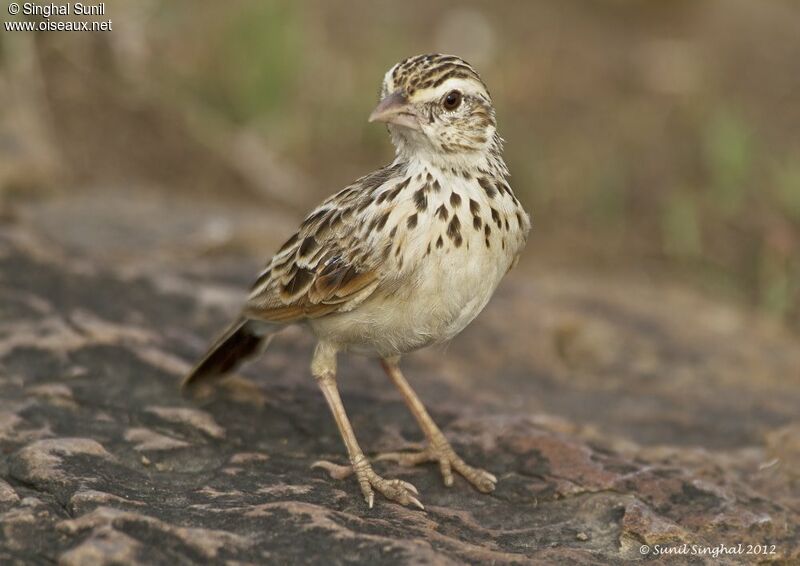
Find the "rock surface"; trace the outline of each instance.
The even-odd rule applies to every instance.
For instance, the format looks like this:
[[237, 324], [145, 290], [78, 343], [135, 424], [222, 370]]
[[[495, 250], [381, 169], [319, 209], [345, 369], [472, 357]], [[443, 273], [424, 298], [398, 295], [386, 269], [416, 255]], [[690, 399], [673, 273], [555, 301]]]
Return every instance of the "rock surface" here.
[[[433, 466], [409, 469], [380, 462], [377, 471], [414, 482], [428, 511], [413, 511], [380, 499], [368, 511], [353, 481], [338, 482], [309, 466], [319, 458], [345, 463], [339, 435], [307, 368], [312, 340], [302, 329], [287, 329], [264, 356], [199, 400], [182, 399], [176, 386], [181, 376], [232, 314], [255, 267], [250, 260], [227, 260], [224, 275], [216, 259], [192, 270], [103, 267], [78, 253], [66, 253], [27, 230], [8, 227], [0, 235], [0, 563], [116, 564], [257, 563], [542, 563], [602, 564], [647, 561], [661, 564], [796, 563], [800, 560], [800, 354], [797, 339], [731, 308], [661, 284], [632, 280], [621, 281], [573, 274], [514, 272], [485, 313], [443, 352], [429, 350], [407, 358], [407, 375], [464, 458], [495, 473], [501, 480], [493, 495], [479, 495], [461, 481], [446, 489]], [[340, 372], [343, 397], [362, 445], [369, 452], [398, 448], [421, 437], [399, 398], [372, 360], [343, 357]], [[692, 555], [692, 546], [729, 549], [765, 544], [767, 554]], [[678, 548], [685, 542], [687, 555], [654, 556], [655, 544]]]

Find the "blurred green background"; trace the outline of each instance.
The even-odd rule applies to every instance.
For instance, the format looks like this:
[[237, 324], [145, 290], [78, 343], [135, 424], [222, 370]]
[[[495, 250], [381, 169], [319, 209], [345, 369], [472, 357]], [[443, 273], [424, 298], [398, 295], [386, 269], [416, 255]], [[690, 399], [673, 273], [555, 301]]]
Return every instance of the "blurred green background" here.
[[[477, 2], [361, 1], [323, 2], [145, 0], [106, 2], [112, 33], [2, 33], [0, 47], [0, 208], [5, 222], [41, 222], [55, 239], [115, 241], [112, 257], [169, 245], [162, 239], [143, 241], [182, 221], [175, 249], [201, 241], [202, 254], [239, 251], [264, 257], [310, 205], [391, 159], [391, 147], [384, 128], [366, 122], [385, 70], [406, 55], [435, 51], [457, 53], [479, 68], [493, 95], [515, 190], [532, 214], [534, 226], [525, 263], [593, 271], [640, 272], [687, 282], [707, 293], [744, 304], [800, 330], [800, 3], [793, 0], [633, 0]], [[210, 227], [198, 237], [190, 210], [203, 210]], [[106, 232], [96, 227], [106, 217]]]

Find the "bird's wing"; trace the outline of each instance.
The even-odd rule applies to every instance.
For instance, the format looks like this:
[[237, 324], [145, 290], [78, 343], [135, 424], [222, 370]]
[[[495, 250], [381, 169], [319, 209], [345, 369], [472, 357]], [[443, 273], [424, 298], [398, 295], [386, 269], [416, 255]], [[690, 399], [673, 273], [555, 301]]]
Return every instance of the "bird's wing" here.
[[316, 318], [331, 313], [351, 310], [374, 292], [381, 285], [383, 260], [387, 251], [373, 240], [362, 237], [368, 212], [373, 209], [375, 191], [395, 177], [391, 168], [386, 168], [361, 179], [330, 198], [306, 217], [295, 234], [286, 241], [254, 283], [243, 312], [244, 317], [278, 323], [288, 323], [306, 318]]

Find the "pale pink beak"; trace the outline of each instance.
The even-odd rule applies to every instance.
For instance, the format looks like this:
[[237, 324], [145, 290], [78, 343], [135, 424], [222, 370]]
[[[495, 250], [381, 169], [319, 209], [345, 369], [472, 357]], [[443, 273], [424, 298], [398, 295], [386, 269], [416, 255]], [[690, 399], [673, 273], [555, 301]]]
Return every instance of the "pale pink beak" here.
[[420, 126], [417, 115], [404, 94], [399, 90], [384, 97], [370, 115], [368, 121], [371, 122], [384, 122], [388, 124], [394, 124], [412, 129], [419, 130]]

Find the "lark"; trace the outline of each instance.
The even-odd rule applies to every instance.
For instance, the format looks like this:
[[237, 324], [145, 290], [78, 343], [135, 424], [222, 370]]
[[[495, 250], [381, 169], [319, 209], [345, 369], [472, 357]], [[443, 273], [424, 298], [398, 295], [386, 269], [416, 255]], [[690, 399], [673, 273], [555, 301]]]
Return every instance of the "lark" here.
[[348, 352], [377, 357], [423, 431], [426, 441], [421, 451], [384, 453], [375, 458], [407, 465], [437, 462], [446, 487], [453, 485], [455, 471], [481, 492], [492, 492], [498, 480], [493, 474], [468, 464], [457, 455], [400, 370], [400, 355], [452, 339], [484, 309], [504, 275], [516, 264], [530, 228], [530, 220], [509, 185], [492, 100], [484, 82], [473, 67], [455, 55], [429, 54], [408, 58], [394, 65], [383, 77], [380, 101], [368, 120], [386, 124], [397, 153], [392, 163], [353, 182], [313, 210], [270, 260], [253, 285], [241, 313], [184, 380], [184, 387], [223, 376], [245, 360], [262, 352], [274, 334], [290, 324], [305, 323], [318, 339], [310, 367], [333, 415], [349, 457], [349, 466], [315, 462], [339, 480], [354, 475], [370, 509], [376, 492], [397, 503], [424, 508], [412, 483], [396, 479], [387, 479], [377, 474], [358, 442], [337, 388], [337, 353]]

